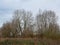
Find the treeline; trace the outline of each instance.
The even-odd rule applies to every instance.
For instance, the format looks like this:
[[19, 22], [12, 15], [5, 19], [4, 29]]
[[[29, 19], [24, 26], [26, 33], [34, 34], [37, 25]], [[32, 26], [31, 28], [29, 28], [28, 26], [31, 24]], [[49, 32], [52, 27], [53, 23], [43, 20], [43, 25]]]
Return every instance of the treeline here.
[[[2, 27], [0, 29], [0, 37], [5, 38], [35, 38], [33, 37], [39, 38], [43, 38], [45, 37], [50, 38], [54, 38], [52, 39], [56, 38], [54, 39], [59, 38], [60, 38], [60, 31], [59, 26], [57, 22], [57, 17], [54, 11], [48, 10], [42, 12], [40, 11], [35, 15], [33, 15], [31, 11], [20, 10], [16, 10], [16, 12], [15, 10], [11, 21], [4, 23]], [[34, 16], [35, 16], [35, 17], [34, 18]]]

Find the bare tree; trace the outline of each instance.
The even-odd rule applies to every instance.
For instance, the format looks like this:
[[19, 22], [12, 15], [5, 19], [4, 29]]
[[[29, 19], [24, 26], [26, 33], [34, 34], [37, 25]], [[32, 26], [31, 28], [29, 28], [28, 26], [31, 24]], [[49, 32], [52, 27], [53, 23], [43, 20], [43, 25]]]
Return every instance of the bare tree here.
[[22, 29], [21, 25], [22, 17], [22, 12], [20, 10], [16, 10], [14, 13], [12, 23], [14, 30], [16, 31], [15, 34], [20, 35], [22, 34]]
[[33, 21], [32, 14], [31, 12], [28, 12], [24, 10], [16, 10], [14, 13], [12, 23], [14, 24], [12, 24], [14, 28], [16, 31], [15, 35], [17, 32], [17, 34], [21, 34], [22, 35], [23, 30], [26, 30], [28, 28], [29, 31], [32, 27], [30, 26], [33, 25], [32, 21], [33, 23], [32, 19]]
[[38, 14], [36, 18], [37, 20], [38, 32], [38, 34], [40, 34], [46, 31], [47, 30], [48, 30], [50, 24], [56, 24], [57, 20], [56, 22], [56, 16], [54, 12], [52, 11], [45, 11], [43, 12]]
[[32, 24], [33, 26], [33, 20], [32, 13], [30, 12], [26, 12], [26, 11], [22, 14], [25, 14], [23, 16], [24, 28], [25, 30], [28, 26], [29, 28]]
[[[33, 28], [32, 30], [33, 26], [33, 17], [31, 16], [33, 16], [31, 12], [27, 11], [23, 11], [23, 21], [24, 23], [23, 24], [24, 28], [23, 32], [24, 34], [25, 32], [27, 36], [28, 33], [30, 34], [34, 33], [33, 32]], [[26, 33], [27, 31], [29, 32], [27, 33]], [[30, 32], [31, 32], [32, 33], [30, 33]]]

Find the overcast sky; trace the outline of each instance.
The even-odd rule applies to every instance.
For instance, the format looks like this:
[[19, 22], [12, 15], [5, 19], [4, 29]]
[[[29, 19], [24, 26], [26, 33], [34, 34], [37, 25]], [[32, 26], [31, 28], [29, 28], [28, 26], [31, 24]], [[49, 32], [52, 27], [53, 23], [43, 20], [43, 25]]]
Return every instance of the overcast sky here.
[[[11, 18], [14, 11], [17, 9], [25, 9], [26, 10], [32, 11], [35, 14], [38, 12], [39, 9], [41, 9], [41, 10], [52, 10], [56, 12], [56, 15], [59, 17], [59, 19], [58, 22], [60, 22], [60, 0], [0, 0], [0, 26], [2, 26], [3, 23], [5, 23], [6, 21], [9, 21]], [[60, 24], [60, 23], [59, 23]]]

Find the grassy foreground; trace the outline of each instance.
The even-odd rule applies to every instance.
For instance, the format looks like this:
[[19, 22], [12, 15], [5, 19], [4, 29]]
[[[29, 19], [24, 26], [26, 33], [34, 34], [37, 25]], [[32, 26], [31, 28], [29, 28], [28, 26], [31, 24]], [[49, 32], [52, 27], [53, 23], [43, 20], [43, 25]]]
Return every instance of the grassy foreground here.
[[17, 38], [13, 39], [15, 38], [9, 38], [11, 39], [7, 38], [5, 39], [0, 39], [0, 45], [60, 45], [60, 40], [47, 39], [46, 38], [44, 39], [29, 39], [31, 38], [27, 39], [29, 38], [23, 39]]

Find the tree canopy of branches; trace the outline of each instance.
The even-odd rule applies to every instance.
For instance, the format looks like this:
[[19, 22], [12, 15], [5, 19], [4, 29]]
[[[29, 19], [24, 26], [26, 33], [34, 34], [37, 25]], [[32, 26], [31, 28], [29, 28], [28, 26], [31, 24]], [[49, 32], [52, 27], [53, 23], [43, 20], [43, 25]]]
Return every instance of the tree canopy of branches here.
[[22, 35], [23, 32], [24, 34], [24, 30], [28, 30], [26, 29], [31, 30], [32, 30], [32, 27], [31, 26], [33, 25], [32, 21], [33, 23], [32, 19], [33, 21], [32, 14], [32, 13], [28, 11], [28, 12], [24, 10], [16, 10], [14, 13], [12, 22], [14, 25], [13, 26], [15, 31], [16, 29], [16, 33], [14, 34], [18, 33], [16, 34]]
[[[35, 20], [34, 19], [31, 11], [19, 10], [15, 10], [13, 14], [13, 18], [12, 16], [13, 19], [9, 22], [5, 23], [0, 30], [2, 31], [0, 31], [3, 38], [4, 37], [34, 37], [32, 36], [36, 35], [40, 37], [47, 36], [51, 37], [52, 35], [57, 34], [60, 32], [59, 29], [59, 25], [57, 23], [57, 15], [56, 17], [55, 12], [50, 10], [46, 11], [40, 12], [36, 15]], [[36, 22], [36, 23], [35, 24], [35, 22]], [[36, 31], [36, 32], [35, 33], [35, 31]]]
[[50, 35], [53, 30], [53, 32], [57, 32], [59, 29], [57, 25], [57, 18], [54, 12], [52, 11], [45, 11], [41, 13], [39, 11], [39, 13], [36, 18], [37, 20], [38, 32], [38, 34], [44, 35], [42, 34], [45, 33], [47, 31], [51, 31], [50, 33]]

